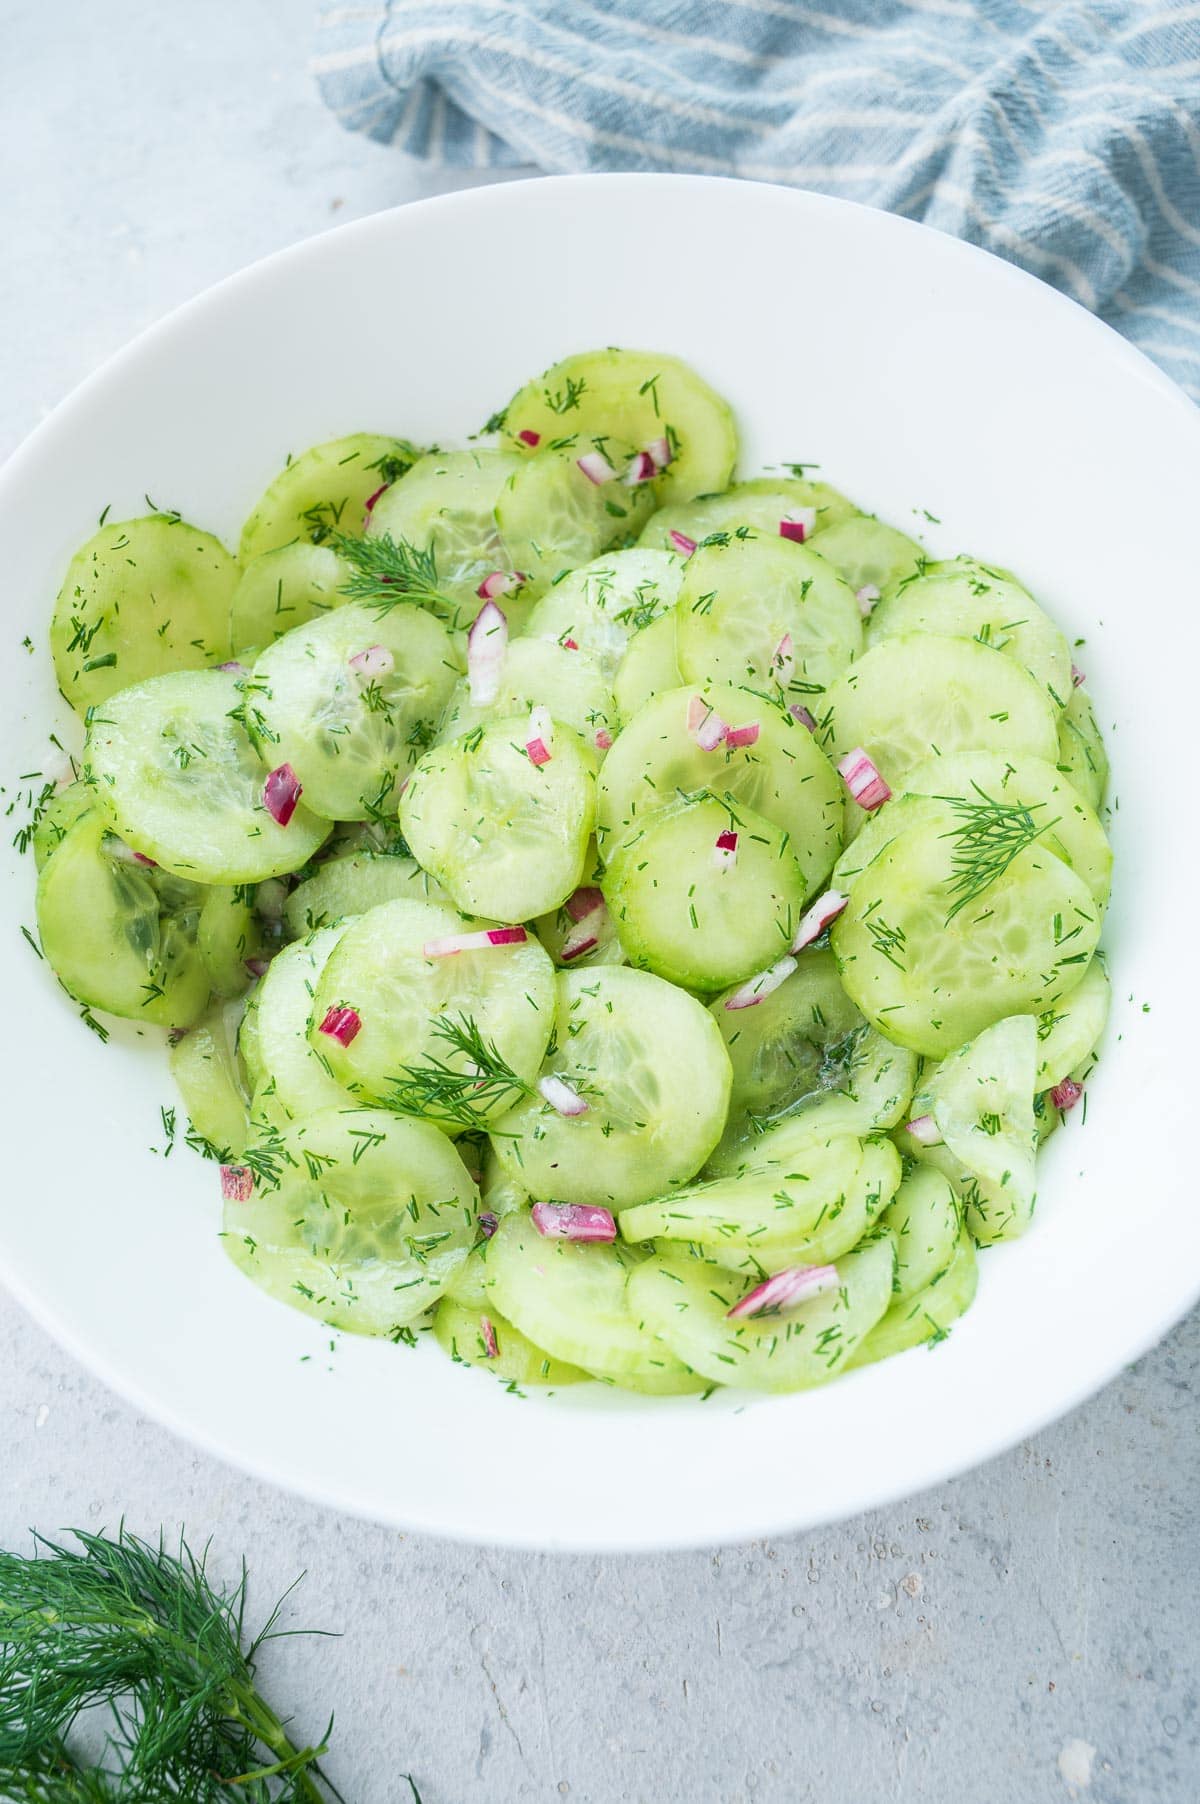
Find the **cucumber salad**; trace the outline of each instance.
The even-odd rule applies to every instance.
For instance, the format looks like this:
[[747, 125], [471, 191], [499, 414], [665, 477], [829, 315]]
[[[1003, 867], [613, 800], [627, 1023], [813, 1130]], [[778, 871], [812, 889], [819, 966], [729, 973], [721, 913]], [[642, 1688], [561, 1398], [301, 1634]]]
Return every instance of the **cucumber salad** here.
[[245, 520], [237, 553], [172, 512], [103, 523], [72, 559], [51, 622], [57, 684], [85, 725], [73, 782], [43, 796], [32, 835], [41, 949], [75, 1003], [163, 1031], [197, 1148], [219, 1164], [224, 1248], [268, 1295], [339, 1329], [411, 1342], [425, 1328], [457, 1362], [489, 1369], [511, 1388], [599, 1380], [647, 1394], [800, 1389], [945, 1334], [974, 1298], [978, 1249], [1023, 1234], [1034, 1213], [1038, 1146], [1080, 1100], [1105, 1022], [1110, 988], [1098, 946], [1110, 885], [1103, 740], [1067, 639], [1014, 573], [970, 555], [941, 560], [796, 464], [735, 480], [738, 441], [730, 406], [673, 356], [609, 349], [570, 357], [530, 382], [461, 450], [360, 433], [292, 455]]

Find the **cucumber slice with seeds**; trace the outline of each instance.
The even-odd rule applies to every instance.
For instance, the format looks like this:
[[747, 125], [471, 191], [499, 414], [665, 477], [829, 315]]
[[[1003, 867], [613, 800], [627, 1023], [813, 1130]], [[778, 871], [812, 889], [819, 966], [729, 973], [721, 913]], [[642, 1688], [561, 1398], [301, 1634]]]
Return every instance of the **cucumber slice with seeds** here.
[[756, 1275], [744, 1280], [697, 1257], [658, 1254], [635, 1269], [629, 1280], [629, 1305], [648, 1330], [656, 1332], [677, 1357], [714, 1382], [777, 1391], [811, 1388], [827, 1382], [847, 1367], [872, 1327], [883, 1318], [891, 1302], [895, 1252], [891, 1236], [884, 1232], [838, 1262], [839, 1287], [819, 1295], [785, 1314], [730, 1320], [727, 1312], [759, 1281]]
[[560, 1116], [540, 1095], [527, 1098], [493, 1124], [493, 1143], [499, 1165], [530, 1194], [540, 1200], [562, 1199], [612, 1208], [648, 1199], [686, 1183], [699, 1170], [720, 1137], [728, 1102], [731, 1069], [720, 1035], [704, 1008], [687, 994], [644, 972], [609, 966], [559, 974], [554, 1034], [545, 1069], [587, 1100], [587, 1112], [571, 1117]]
[[204, 896], [197, 925], [197, 947], [212, 989], [219, 996], [227, 999], [240, 996], [249, 986], [253, 978], [246, 961], [262, 959], [274, 946], [256, 909], [253, 886], [243, 885], [231, 887], [211, 887]]
[[525, 749], [531, 733], [529, 716], [503, 718], [426, 754], [414, 771], [400, 800], [401, 829], [415, 856], [465, 912], [488, 912], [491, 918], [522, 922], [558, 907], [581, 883], [587, 844], [593, 829], [595, 780], [590, 755], [567, 726], [554, 721], [549, 761], [535, 764]]
[[1101, 959], [1094, 957], [1080, 983], [1064, 1001], [1040, 1014], [1037, 1019], [1038, 1059], [1036, 1087], [1039, 1091], [1048, 1090], [1075, 1073], [1097, 1046], [1104, 1032], [1111, 999], [1111, 984]]
[[[782, 708], [760, 695], [728, 685], [708, 684], [695, 688], [680, 688], [654, 698], [621, 732], [602, 764], [597, 787], [597, 839], [603, 853], [631, 835], [655, 810], [704, 793], [725, 800], [740, 814], [744, 804], [785, 832], [802, 872], [806, 893], [814, 890], [828, 873], [840, 845], [843, 788], [840, 779], [809, 731]], [[711, 751], [702, 750], [689, 730], [689, 712], [697, 694], [716, 716], [734, 726], [756, 723], [758, 731], [753, 744], [731, 748], [724, 741]]]
[[80, 715], [129, 686], [170, 671], [197, 670], [230, 658], [230, 604], [238, 578], [238, 565], [219, 541], [175, 515], [157, 515], [105, 525], [75, 553], [56, 601], [50, 628], [50, 642], [59, 688]]
[[680, 686], [682, 682], [675, 651], [676, 620], [673, 610], [656, 619], [636, 633], [630, 641], [613, 680], [614, 697], [620, 717], [627, 722], [655, 695]]
[[440, 744], [462, 738], [484, 725], [501, 718], [529, 714], [534, 706], [549, 706], [554, 718], [575, 731], [587, 746], [595, 746], [597, 734], [615, 736], [618, 721], [611, 686], [600, 661], [584, 650], [573, 650], [552, 639], [523, 637], [509, 642], [495, 700], [485, 705], [472, 702], [469, 681], [462, 678], [452, 692], [437, 736]]
[[238, 556], [242, 564], [299, 539], [321, 546], [337, 531], [356, 537], [365, 530], [367, 502], [380, 488], [397, 482], [421, 458], [421, 452], [406, 440], [375, 434], [355, 434], [316, 445], [290, 460], [265, 491], [243, 526]]
[[[399, 899], [376, 907], [348, 923], [316, 986], [310, 1041], [334, 1078], [359, 1099], [423, 1115], [450, 1129], [487, 1124], [503, 1113], [536, 1077], [552, 1033], [555, 1007], [554, 976], [550, 958], [537, 939], [426, 958], [426, 943], [477, 930], [484, 924], [465, 919], [451, 908]], [[487, 1085], [462, 1082], [484, 1064], [451, 1035], [467, 1026], [500, 1069], [512, 1074]], [[361, 1023], [348, 1045], [320, 1030], [330, 1010], [354, 1009]], [[458, 1085], [437, 1082], [439, 1066], [458, 1076]], [[414, 1089], [414, 1069], [433, 1074], [429, 1082]]]
[[[445, 1295], [437, 1306], [433, 1332], [439, 1344], [456, 1362], [481, 1367], [503, 1382], [519, 1386], [532, 1385], [557, 1386], [585, 1381], [589, 1375], [577, 1366], [556, 1359], [535, 1345], [496, 1309], [467, 1307]], [[485, 1338], [485, 1322], [492, 1336], [491, 1348]]]
[[1064, 635], [1026, 590], [1007, 574], [968, 558], [926, 564], [918, 576], [901, 582], [873, 609], [867, 629], [868, 645], [920, 631], [972, 639], [995, 648], [1027, 670], [1048, 695], [1056, 709], [1064, 706], [1071, 689], [1071, 656]]
[[389, 1336], [418, 1318], [438, 1297], [467, 1256], [475, 1237], [478, 1193], [462, 1161], [445, 1136], [430, 1125], [382, 1111], [350, 1108], [317, 1112], [259, 1148], [257, 1181], [249, 1201], [226, 1201], [223, 1241], [232, 1260], [270, 1296], [335, 1327], [362, 1334]]
[[76, 780], [67, 785], [52, 797], [38, 819], [33, 831], [32, 844], [36, 870], [40, 872], [48, 860], [61, 844], [74, 823], [94, 807], [94, 799], [90, 786], [81, 780]]
[[194, 1025], [172, 1046], [169, 1056], [172, 1074], [179, 1089], [190, 1125], [226, 1163], [240, 1158], [251, 1137], [247, 1101], [241, 1085], [234, 1036], [230, 1033], [229, 1011], [219, 1006]]
[[[574, 446], [560, 453], [552, 451], [524, 461], [507, 480], [496, 501], [495, 517], [510, 565], [527, 576], [533, 590], [542, 590], [598, 556], [608, 547], [634, 539], [654, 505], [648, 484], [632, 489], [613, 476], [596, 483], [580, 467]], [[580, 452], [593, 448], [579, 443]]]
[[[434, 452], [422, 457], [402, 480], [389, 489], [374, 506], [367, 536], [386, 534], [434, 557], [437, 589], [450, 599], [449, 624], [456, 627], [469, 624], [483, 604], [476, 590], [490, 573], [514, 567], [502, 541], [496, 519], [496, 505], [509, 479], [521, 466], [521, 459], [507, 452], [482, 450]], [[505, 612], [510, 614], [515, 597], [505, 597]]]
[[689, 557], [676, 611], [676, 655], [686, 682], [721, 681], [782, 695], [788, 704], [802, 705], [828, 688], [862, 648], [862, 623], [854, 593], [814, 549], [780, 538], [751, 534], [710, 540]]
[[355, 1106], [347, 1090], [331, 1076], [328, 1064], [308, 1042], [319, 977], [344, 931], [344, 923], [318, 931], [278, 953], [250, 1000], [239, 1034], [239, 1047], [254, 1094], [254, 1114], [278, 1126], [325, 1110]]
[[265, 765], [290, 764], [301, 783], [308, 807], [329, 820], [369, 819], [394, 814], [401, 781], [429, 743], [460, 666], [448, 628], [423, 609], [408, 606], [387, 612], [353, 603], [291, 630], [262, 652], [243, 688], [251, 737]]
[[861, 1342], [844, 1369], [858, 1368], [920, 1345], [930, 1346], [945, 1339], [953, 1323], [965, 1313], [974, 1299], [977, 1286], [977, 1262], [974, 1244], [968, 1231], [962, 1230], [950, 1263], [920, 1291], [897, 1300]]
[[894, 1235], [897, 1250], [896, 1295], [899, 1300], [912, 1297], [932, 1283], [954, 1258], [962, 1229], [960, 1202], [949, 1179], [931, 1165], [916, 1165], [906, 1173], [881, 1220]]
[[[712, 798], [683, 802], [653, 812], [611, 852], [602, 887], [623, 948], [631, 963], [687, 988], [710, 993], [766, 969], [788, 952], [808, 891], [804, 873], [787, 834], [746, 806]], [[736, 847], [729, 862], [716, 869], [722, 838], [736, 833]]]
[[1109, 769], [1107, 756], [1091, 699], [1081, 687], [1075, 687], [1058, 721], [1057, 769], [1068, 777], [1093, 808], [1099, 810], [1105, 799]]
[[526, 450], [530, 434], [541, 448], [572, 438], [582, 447], [598, 438], [621, 473], [631, 455], [666, 437], [673, 460], [654, 481], [640, 486], [656, 493], [656, 500], [683, 500], [727, 487], [737, 453], [736, 429], [730, 407], [689, 366], [675, 358], [652, 352], [611, 348], [567, 357], [522, 388], [508, 405], [502, 420], [507, 442]]
[[235, 653], [263, 648], [294, 627], [341, 606], [346, 601], [339, 588], [350, 576], [349, 568], [331, 548], [302, 539], [254, 557], [243, 570], [231, 600], [229, 638]]
[[114, 694], [89, 721], [83, 772], [93, 786], [97, 807], [114, 831], [132, 847], [179, 876], [209, 883], [251, 882], [289, 872], [304, 864], [326, 837], [330, 826], [300, 802], [284, 826], [268, 812], [263, 798], [267, 771], [256, 755], [239, 716], [244, 696], [234, 675], [213, 671], [171, 673]]
[[381, 903], [401, 899], [447, 904], [449, 900], [439, 884], [410, 857], [396, 854], [386, 855], [363, 850], [324, 860], [313, 874], [294, 889], [284, 903], [284, 921], [290, 934], [298, 938], [349, 916], [361, 914]]
[[974, 1196], [968, 1201], [967, 1221], [976, 1239], [986, 1242], [1017, 1237], [1028, 1226], [1034, 1207], [1037, 1139], [1033, 1108], [1037, 1063], [1036, 1021], [1030, 1014], [1001, 1019], [940, 1063], [923, 1083], [912, 1105], [918, 1115], [932, 1114], [948, 1151], [977, 1183], [987, 1206], [982, 1207]]
[[575, 569], [553, 585], [532, 610], [527, 629], [530, 635], [553, 640], [560, 645], [570, 641], [597, 660], [611, 682], [632, 639], [675, 606], [685, 570], [681, 559], [659, 552], [634, 549], [616, 552]]
[[681, 549], [670, 536], [673, 531], [698, 544], [714, 533], [732, 534], [745, 527], [768, 537], [778, 534], [781, 521], [807, 521], [810, 512], [815, 516], [811, 532], [824, 532], [859, 516], [854, 503], [828, 484], [803, 478], [764, 477], [738, 483], [719, 493], [704, 494], [691, 501], [664, 506], [649, 520], [639, 543], [658, 549]]
[[[915, 577], [925, 561], [921, 548], [915, 541], [872, 516], [858, 515], [840, 520], [822, 530], [818, 550], [855, 593], [867, 587], [881, 592]], [[871, 597], [863, 598], [869, 604]]]

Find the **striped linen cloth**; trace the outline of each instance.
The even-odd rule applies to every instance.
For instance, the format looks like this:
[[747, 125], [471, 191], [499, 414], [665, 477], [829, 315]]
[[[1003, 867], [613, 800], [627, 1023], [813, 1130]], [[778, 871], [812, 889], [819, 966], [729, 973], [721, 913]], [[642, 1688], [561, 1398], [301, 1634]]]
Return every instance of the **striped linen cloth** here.
[[1179, 0], [708, 0], [321, 0], [315, 68], [322, 95], [344, 125], [439, 165], [488, 169], [531, 165], [554, 172], [622, 169], [720, 173], [793, 184], [887, 208], [977, 242], [1052, 282], [1117, 327], [1200, 401], [1200, 3]]

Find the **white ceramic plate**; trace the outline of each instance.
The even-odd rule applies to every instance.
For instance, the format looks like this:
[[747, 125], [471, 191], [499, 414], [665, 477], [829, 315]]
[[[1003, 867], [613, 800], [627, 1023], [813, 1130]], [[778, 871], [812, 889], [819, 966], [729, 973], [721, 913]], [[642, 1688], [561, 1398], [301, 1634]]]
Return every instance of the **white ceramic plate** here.
[[108, 504], [114, 517], [143, 511], [145, 491], [235, 544], [242, 516], [289, 451], [359, 428], [447, 442], [466, 436], [528, 376], [566, 352], [612, 342], [662, 348], [686, 357], [737, 406], [746, 473], [781, 460], [819, 460], [822, 475], [943, 554], [966, 548], [1015, 567], [1075, 637], [1112, 753], [1117, 886], [1107, 933], [1117, 996], [1106, 1057], [1081, 1112], [1046, 1150], [1039, 1216], [1024, 1242], [985, 1255], [978, 1303], [936, 1352], [916, 1351], [803, 1396], [638, 1401], [597, 1387], [521, 1401], [428, 1344], [414, 1350], [330, 1335], [261, 1295], [228, 1264], [217, 1241], [216, 1174], [181, 1147], [163, 1164], [159, 1107], [174, 1101], [161, 1047], [123, 1031], [102, 1047], [18, 934], [33, 917], [33, 863], [6, 852], [0, 961], [5, 1020], [6, 1180], [0, 1205], [0, 1269], [15, 1294], [93, 1370], [176, 1431], [255, 1473], [338, 1507], [436, 1534], [530, 1547], [635, 1549], [705, 1543], [811, 1526], [909, 1493], [992, 1456], [1081, 1400], [1161, 1335], [1200, 1293], [1200, 1225], [1190, 1161], [1197, 989], [1190, 945], [1198, 883], [1190, 813], [1197, 659], [1195, 512], [1200, 486], [1200, 415], [1150, 364], [1069, 301], [985, 253], [887, 215], [793, 191], [692, 177], [562, 178], [456, 194], [370, 219], [300, 245], [219, 286], [147, 333], [58, 409], [0, 475], [6, 650], [0, 673], [0, 781], [47, 767], [49, 729], [61, 719], [45, 654], [47, 616], [69, 555]]

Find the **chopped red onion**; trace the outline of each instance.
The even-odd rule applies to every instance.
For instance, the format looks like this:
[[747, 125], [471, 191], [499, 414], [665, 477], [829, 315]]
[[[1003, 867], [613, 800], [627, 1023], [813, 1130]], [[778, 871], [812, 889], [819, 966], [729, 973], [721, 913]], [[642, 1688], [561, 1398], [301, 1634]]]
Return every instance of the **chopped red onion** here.
[[504, 571], [496, 570], [489, 573], [477, 587], [476, 595], [485, 600], [491, 600], [500, 595], [522, 586], [528, 579], [525, 573], [514, 570]]
[[366, 500], [364, 504], [364, 531], [369, 523], [374, 509], [379, 500], [391, 485], [385, 482], [378, 487]]
[[594, 736], [594, 742], [597, 749], [606, 752], [611, 749], [613, 742], [612, 734], [606, 729], [602, 728], [597, 730]]
[[244, 674], [248, 667], [237, 660], [229, 660], [218, 665], [217, 669], [222, 672], [229, 673]]
[[357, 1036], [362, 1026], [361, 1017], [355, 1009], [348, 1007], [337, 1008], [332, 1006], [327, 1012], [319, 1027], [320, 1032], [336, 1040], [344, 1047], [348, 1047]]
[[925, 1114], [909, 1120], [906, 1124], [906, 1132], [920, 1144], [928, 1146], [936, 1145], [942, 1143], [942, 1135], [933, 1114]]
[[892, 791], [866, 752], [860, 746], [847, 754], [837, 763], [837, 768], [854, 800], [866, 810], [873, 811], [891, 798]]
[[637, 486], [656, 477], [658, 467], [648, 451], [643, 450], [636, 453], [627, 469], [624, 479], [626, 486]]
[[725, 743], [731, 749], [738, 749], [755, 745], [760, 735], [760, 726], [758, 722], [750, 722], [738, 727], [731, 727], [726, 730], [725, 737]]
[[1084, 1086], [1068, 1076], [1050, 1090], [1050, 1099], [1054, 1107], [1065, 1112], [1075, 1107], [1084, 1094]]
[[856, 599], [860, 613], [863, 618], [869, 617], [875, 605], [881, 597], [881, 591], [878, 586], [871, 584], [865, 584], [856, 591]]
[[519, 441], [531, 448], [536, 448], [541, 440], [541, 435], [536, 431], [527, 428], [519, 430], [516, 435]]
[[617, 473], [613, 466], [602, 452], [595, 450], [584, 454], [576, 459], [577, 465], [586, 477], [596, 486], [600, 486], [614, 479]]
[[568, 963], [584, 956], [599, 945], [598, 937], [589, 931], [580, 935], [573, 933], [566, 938], [559, 954], [560, 963]]
[[802, 543], [814, 533], [816, 525], [816, 509], [812, 507], [800, 507], [780, 520], [778, 530], [780, 536], [795, 542]]
[[1085, 673], [1076, 665], [1072, 662], [1071, 669], [1072, 685], [1077, 688], [1085, 683], [1086, 679]]
[[247, 1166], [221, 1164], [220, 1169], [221, 1198], [228, 1201], [245, 1202], [250, 1200], [253, 1192], [254, 1178], [252, 1170]]
[[480, 1333], [486, 1358], [493, 1359], [498, 1356], [498, 1345], [493, 1324], [487, 1314], [481, 1314], [480, 1319]]
[[724, 1001], [725, 1010], [739, 1010], [757, 1005], [781, 986], [797, 970], [797, 960], [789, 954], [785, 956], [768, 969], [749, 979]]
[[572, 651], [578, 651], [579, 647], [577, 642], [574, 638], [568, 637], [560, 641], [563, 648]]
[[817, 722], [815, 718], [807, 708], [798, 704], [789, 705], [788, 711], [797, 722], [805, 727], [811, 732], [816, 732]]
[[541, 767], [552, 759], [553, 721], [548, 708], [537, 704], [531, 711], [527, 740], [524, 748], [532, 764]]
[[477, 1226], [485, 1238], [489, 1239], [496, 1233], [499, 1223], [496, 1214], [490, 1211], [484, 1211], [477, 1217]]
[[812, 943], [847, 907], [848, 895], [832, 890], [817, 899], [802, 916], [791, 946], [791, 951], [795, 953]]
[[508, 625], [506, 616], [490, 598], [480, 610], [469, 630], [467, 638], [467, 670], [471, 703], [476, 706], [487, 706], [497, 700], [508, 642]]
[[713, 866], [719, 872], [728, 872], [735, 868], [737, 859], [738, 833], [732, 830], [723, 830], [716, 838], [713, 854]]
[[687, 716], [687, 730], [700, 749], [711, 752], [717, 749], [725, 738], [728, 730], [727, 724], [701, 696], [694, 694], [689, 698]]
[[425, 942], [422, 949], [424, 958], [430, 959], [514, 944], [524, 943], [528, 936], [524, 926], [509, 926], [440, 937]]
[[260, 978], [265, 975], [269, 967], [269, 961], [258, 957], [254, 957], [243, 960], [245, 970], [254, 978]]
[[286, 762], [269, 773], [264, 784], [263, 803], [266, 810], [280, 827], [286, 827], [293, 816], [303, 789], [290, 763]]
[[589, 1111], [589, 1103], [563, 1080], [551, 1074], [540, 1078], [537, 1087], [540, 1095], [556, 1112], [565, 1117], [577, 1117]]
[[156, 861], [137, 851], [114, 834], [105, 833], [101, 842], [101, 848], [105, 856], [112, 862], [124, 864], [137, 865], [148, 868], [158, 868]]
[[785, 631], [772, 656], [772, 669], [780, 683], [785, 685], [789, 682], [794, 671], [795, 664], [792, 635]]
[[653, 462], [656, 469], [660, 471], [668, 467], [673, 459], [671, 448], [668, 438], [664, 435], [648, 444], [645, 448], [646, 452]]
[[392, 673], [395, 667], [395, 660], [392, 652], [384, 646], [376, 644], [351, 656], [348, 660], [349, 667], [357, 673], [372, 677], [385, 676]]
[[690, 557], [697, 548], [697, 542], [685, 534], [675, 529], [670, 529], [668, 533], [669, 540], [674, 550], [685, 558]]
[[838, 1288], [839, 1280], [836, 1265], [790, 1267], [770, 1277], [752, 1289], [726, 1312], [728, 1318], [736, 1319], [787, 1312], [818, 1296]]
[[537, 1231], [545, 1237], [561, 1238], [581, 1242], [614, 1242], [617, 1237], [616, 1223], [610, 1210], [595, 1206], [538, 1202], [532, 1206], [531, 1216]]
[[573, 922], [579, 922], [597, 910], [605, 906], [604, 894], [597, 886], [583, 886], [576, 889], [563, 905]]

